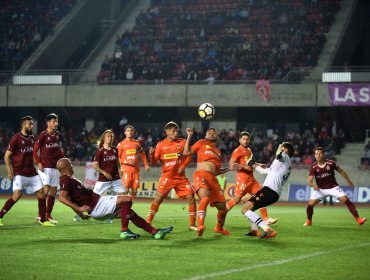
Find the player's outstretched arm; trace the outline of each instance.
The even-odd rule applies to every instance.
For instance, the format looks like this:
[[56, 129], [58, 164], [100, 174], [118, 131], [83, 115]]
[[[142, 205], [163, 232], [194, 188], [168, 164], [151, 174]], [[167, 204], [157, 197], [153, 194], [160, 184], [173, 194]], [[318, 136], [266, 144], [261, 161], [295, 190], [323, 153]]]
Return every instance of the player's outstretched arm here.
[[184, 155], [186, 156], [191, 154], [190, 144], [191, 138], [193, 134], [193, 129], [189, 128], [186, 129], [187, 134], [187, 138], [185, 144], [183, 152], [183, 156]]
[[347, 183], [350, 187], [354, 187], [353, 183], [350, 179], [348, 175], [341, 167], [337, 166], [337, 170], [346, 181]]

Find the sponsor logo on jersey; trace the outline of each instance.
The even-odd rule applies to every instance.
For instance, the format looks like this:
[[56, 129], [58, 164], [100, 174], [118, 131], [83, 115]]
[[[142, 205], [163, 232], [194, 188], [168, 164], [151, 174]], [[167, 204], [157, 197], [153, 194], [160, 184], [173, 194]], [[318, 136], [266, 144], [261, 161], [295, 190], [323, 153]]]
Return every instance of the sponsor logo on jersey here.
[[45, 147], [48, 148], [55, 148], [59, 147], [59, 143], [51, 143], [49, 144], [45, 144]]
[[113, 155], [114, 156], [108, 156], [103, 158], [103, 161], [110, 161], [118, 159], [117, 158], [117, 157]]
[[177, 159], [178, 157], [178, 153], [172, 153], [168, 154], [164, 154], [164, 159]]
[[19, 150], [23, 153], [32, 152], [33, 152], [33, 147], [26, 147]]
[[126, 155], [132, 155], [136, 154], [136, 149], [129, 149], [131, 150], [126, 150]]

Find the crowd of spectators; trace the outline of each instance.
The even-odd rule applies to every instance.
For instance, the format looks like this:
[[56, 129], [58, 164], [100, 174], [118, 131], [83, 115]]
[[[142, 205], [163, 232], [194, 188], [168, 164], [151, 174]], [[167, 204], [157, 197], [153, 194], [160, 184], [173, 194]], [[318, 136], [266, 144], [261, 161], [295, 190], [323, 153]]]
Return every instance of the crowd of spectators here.
[[52, 33], [55, 25], [61, 19], [70, 11], [76, 0], [53, 0], [49, 1], [39, 0], [2, 0], [0, 8], [0, 71], [13, 71], [19, 69], [25, 60], [30, 56], [33, 51], [48, 34]]
[[[288, 141], [292, 142], [295, 148], [295, 152], [292, 158], [292, 163], [297, 166], [311, 165], [314, 161], [314, 156], [313, 152], [316, 147], [321, 146], [325, 148], [327, 158], [335, 160], [335, 155], [338, 154], [345, 144], [345, 135], [341, 129], [337, 130], [324, 125], [318, 129], [315, 127], [308, 127], [297, 130], [286, 130], [279, 123], [273, 128], [266, 131], [260, 131], [254, 128], [244, 128], [251, 133], [251, 141], [250, 146], [253, 151], [255, 159], [259, 162], [264, 163], [271, 163], [275, 156], [275, 152], [279, 144], [284, 141]], [[96, 150], [96, 143], [101, 134], [106, 128], [98, 129], [93, 128], [89, 131], [83, 127], [79, 129], [67, 129], [61, 127], [62, 144], [65, 155], [77, 163], [92, 160]], [[222, 163], [226, 164], [229, 160], [232, 152], [239, 144], [238, 140], [240, 131], [222, 129], [219, 133], [217, 144], [223, 155]], [[139, 141], [146, 152], [158, 142], [166, 137], [162, 128], [156, 127], [145, 128], [137, 129], [135, 137]], [[0, 158], [3, 159], [6, 148], [9, 141], [14, 132], [10, 127], [4, 128], [0, 126]], [[115, 136], [115, 145], [124, 138], [123, 129], [116, 128]], [[202, 131], [194, 130], [193, 142], [205, 137]], [[180, 128], [179, 137], [186, 137]], [[370, 142], [365, 147], [367, 151], [370, 151]]]
[[341, 0], [295, 0], [291, 1], [283, 0], [266, 1], [244, 0], [152, 0], [151, 8], [140, 13], [136, 19], [136, 24], [132, 31], [127, 31], [116, 38], [112, 54], [105, 57], [96, 80], [102, 84], [108, 81], [154, 81], [159, 84], [166, 80], [206, 81], [223, 80], [252, 80], [261, 79], [280, 80], [295, 67], [307, 67], [314, 66], [326, 40], [325, 33], [328, 32], [336, 14], [340, 7]]

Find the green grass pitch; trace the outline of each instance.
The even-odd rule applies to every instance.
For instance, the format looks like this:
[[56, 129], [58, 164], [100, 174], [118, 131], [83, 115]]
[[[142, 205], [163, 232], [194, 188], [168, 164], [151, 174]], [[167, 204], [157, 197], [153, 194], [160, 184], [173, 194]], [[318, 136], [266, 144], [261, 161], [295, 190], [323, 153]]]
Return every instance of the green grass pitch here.
[[[131, 225], [130, 230], [143, 235], [137, 240], [119, 240], [120, 220], [115, 220], [112, 224], [92, 220], [85, 222], [73, 222], [73, 211], [57, 201], [53, 215], [60, 223], [54, 228], [36, 226], [33, 222], [37, 212], [37, 201], [33, 199], [24, 199], [19, 201], [3, 219], [5, 226], [0, 228], [0, 279], [370, 279], [370, 222], [359, 228], [345, 206], [319, 206], [315, 207], [313, 228], [302, 227], [305, 220], [305, 206], [272, 206], [268, 208], [269, 215], [278, 218], [279, 222], [272, 227], [279, 233], [275, 239], [263, 240], [253, 237], [243, 236], [247, 229], [247, 220], [240, 213], [240, 206], [236, 206], [228, 215], [225, 227], [233, 233], [231, 237], [223, 236], [213, 233], [216, 211], [212, 208], [208, 208], [204, 238], [197, 238], [195, 232], [188, 230], [187, 204], [165, 202], [161, 207], [152, 226], [159, 227], [174, 226], [174, 231], [162, 240], [155, 240], [147, 233]], [[149, 207], [148, 202], [135, 202], [133, 208], [139, 215], [146, 217]], [[370, 218], [370, 208], [367, 206], [357, 207], [361, 216]], [[6, 201], [2, 197], [0, 205]]]

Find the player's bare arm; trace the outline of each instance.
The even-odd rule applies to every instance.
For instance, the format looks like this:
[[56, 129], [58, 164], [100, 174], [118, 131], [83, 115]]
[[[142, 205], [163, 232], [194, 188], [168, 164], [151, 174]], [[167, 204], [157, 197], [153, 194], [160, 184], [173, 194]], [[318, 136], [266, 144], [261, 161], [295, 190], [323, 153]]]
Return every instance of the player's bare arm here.
[[108, 180], [112, 180], [112, 176], [108, 173], [104, 171], [104, 170], [99, 167], [99, 163], [96, 161], [94, 161], [93, 164], [93, 168], [98, 172], [105, 176]]
[[5, 153], [4, 159], [6, 166], [8, 174], [8, 177], [11, 181], [14, 177], [14, 173], [11, 165], [11, 161], [12, 151], [11, 153], [8, 149]]
[[346, 181], [347, 183], [350, 187], [354, 187], [353, 183], [350, 179], [346, 172], [339, 166], [337, 164], [337, 169], [336, 169]]
[[70, 200], [68, 194], [68, 192], [64, 190], [61, 190], [59, 197], [59, 201], [64, 204], [71, 208], [81, 217], [82, 217], [86, 215], [82, 212], [91, 212], [92, 209], [91, 208], [89, 205], [85, 205], [79, 206], [75, 203]]
[[121, 168], [121, 164], [119, 160], [119, 158], [117, 158], [117, 166], [119, 175], [122, 179], [123, 173], [123, 172]]
[[185, 144], [183, 152], [183, 155], [187, 156], [187, 155], [191, 154], [190, 144], [191, 138], [193, 134], [193, 129], [189, 128], [186, 129], [187, 134], [187, 138]]
[[307, 182], [309, 186], [311, 186], [314, 190], [318, 190], [320, 188], [317, 186], [318, 185], [314, 183], [314, 176], [312, 175], [311, 174], [308, 178], [308, 182]]

